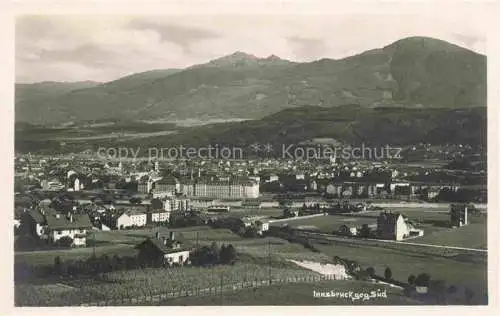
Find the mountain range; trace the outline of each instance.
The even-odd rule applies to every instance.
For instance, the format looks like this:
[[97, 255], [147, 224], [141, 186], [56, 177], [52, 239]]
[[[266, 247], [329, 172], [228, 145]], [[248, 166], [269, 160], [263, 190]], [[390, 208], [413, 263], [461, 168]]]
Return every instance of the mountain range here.
[[16, 122], [43, 124], [105, 120], [137, 120], [232, 119], [260, 119], [286, 109], [301, 107], [328, 108], [353, 105], [363, 108], [393, 107], [418, 108], [444, 108], [451, 109], [486, 107], [486, 56], [441, 40], [422, 37], [409, 37], [386, 46], [343, 59], [321, 59], [313, 62], [301, 63], [285, 60], [273, 55], [263, 58], [239, 52], [184, 69], [155, 70], [136, 74], [105, 83], [92, 82], [16, 84]]

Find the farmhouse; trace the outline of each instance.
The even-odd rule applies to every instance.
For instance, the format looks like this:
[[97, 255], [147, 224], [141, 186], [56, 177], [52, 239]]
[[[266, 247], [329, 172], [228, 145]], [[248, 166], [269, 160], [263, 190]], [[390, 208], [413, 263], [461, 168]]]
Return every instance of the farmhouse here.
[[356, 226], [349, 226], [344, 224], [340, 226], [338, 231], [339, 233], [340, 234], [350, 236], [355, 236], [358, 234], [358, 230]]
[[139, 258], [147, 262], [154, 262], [165, 265], [171, 265], [176, 264], [183, 265], [189, 263], [190, 253], [190, 249], [183, 247], [179, 241], [175, 240], [175, 232], [170, 232], [169, 238], [161, 237], [159, 233], [156, 233], [155, 237], [147, 239], [136, 247], [139, 251]]
[[377, 219], [377, 234], [380, 238], [385, 239], [398, 240], [402, 240], [411, 236], [423, 236], [423, 230], [417, 229], [410, 223], [406, 217], [399, 213], [386, 212], [382, 212]]
[[263, 234], [261, 233], [265, 232], [269, 230], [269, 221], [265, 219], [261, 219], [263, 220], [257, 220], [255, 223], [255, 224], [258, 234]]
[[460, 227], [468, 224], [468, 210], [469, 212], [467, 205], [461, 204], [451, 204], [450, 207], [450, 218], [451, 226], [454, 227]]

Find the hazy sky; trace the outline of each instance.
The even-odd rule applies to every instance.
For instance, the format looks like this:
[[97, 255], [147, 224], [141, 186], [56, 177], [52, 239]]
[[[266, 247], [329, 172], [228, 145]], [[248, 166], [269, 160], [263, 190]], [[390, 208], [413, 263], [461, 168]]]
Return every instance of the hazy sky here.
[[77, 16], [59, 15], [19, 16], [16, 20], [16, 82], [56, 81], [81, 81], [85, 80], [108, 81], [133, 73], [154, 69], [181, 68], [205, 62], [237, 51], [241, 51], [261, 57], [266, 57], [272, 54], [294, 61], [310, 61], [322, 58], [341, 58], [370, 49], [382, 47], [406, 36], [428, 36], [446, 40], [481, 53], [486, 51], [485, 26], [479, 15], [410, 15], [378, 15], [264, 15], [212, 16], [207, 15], [150, 17], [81, 15]]

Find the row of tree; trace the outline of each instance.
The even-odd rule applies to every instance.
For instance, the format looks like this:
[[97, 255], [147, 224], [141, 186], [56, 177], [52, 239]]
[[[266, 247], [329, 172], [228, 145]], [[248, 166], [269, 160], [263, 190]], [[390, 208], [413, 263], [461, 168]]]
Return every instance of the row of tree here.
[[227, 245], [223, 244], [220, 248], [214, 241], [210, 246], [204, 246], [200, 248], [195, 250], [191, 255], [191, 261], [193, 265], [204, 266], [214, 265], [219, 264], [234, 264], [237, 259], [237, 254], [235, 249], [232, 244]]

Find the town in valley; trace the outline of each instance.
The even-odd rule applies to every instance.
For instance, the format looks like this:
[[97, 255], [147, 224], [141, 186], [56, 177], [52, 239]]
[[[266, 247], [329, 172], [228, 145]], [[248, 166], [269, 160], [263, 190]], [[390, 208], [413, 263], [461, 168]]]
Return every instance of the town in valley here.
[[[453, 31], [405, 36], [387, 19], [373, 21], [377, 31], [352, 22], [352, 31], [374, 40], [365, 42], [344, 33], [332, 18], [318, 15], [313, 22], [303, 15], [295, 21], [242, 16], [235, 29], [226, 16], [214, 21], [200, 15], [195, 21], [178, 16], [169, 23], [149, 17], [114, 18], [98, 16], [19, 16], [16, 21], [15, 149], [14, 164], [14, 300], [16, 306], [155, 306], [236, 305], [488, 305], [487, 225], [488, 207], [486, 60], [480, 39], [466, 42], [452, 22]], [[294, 36], [283, 34], [278, 25], [288, 25]], [[242, 32], [244, 40], [230, 32]], [[422, 18], [426, 25], [436, 23]]]

